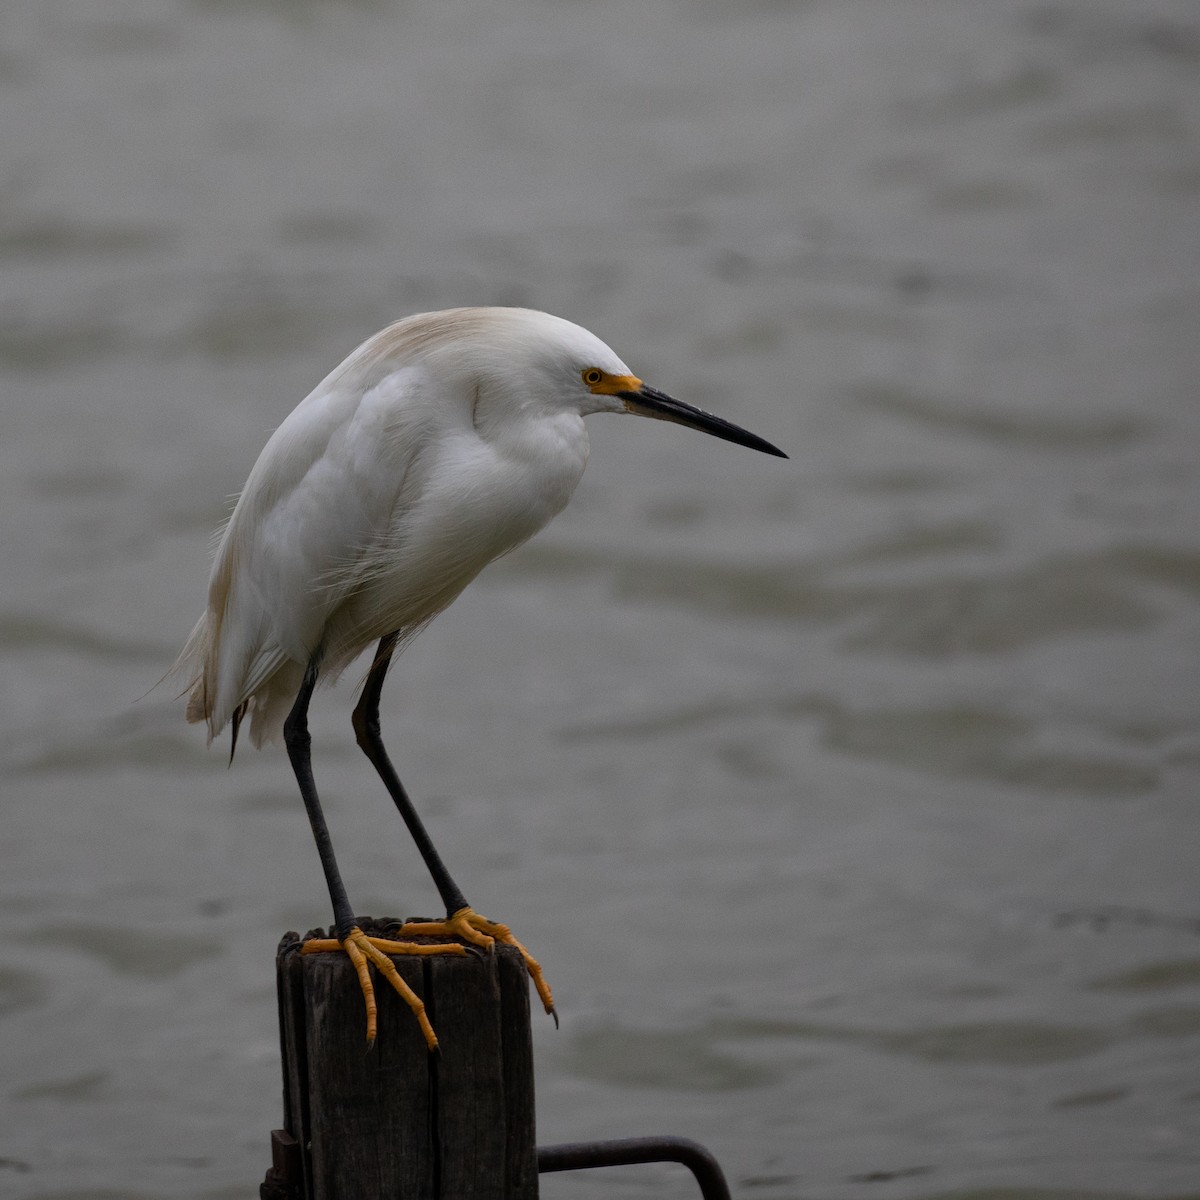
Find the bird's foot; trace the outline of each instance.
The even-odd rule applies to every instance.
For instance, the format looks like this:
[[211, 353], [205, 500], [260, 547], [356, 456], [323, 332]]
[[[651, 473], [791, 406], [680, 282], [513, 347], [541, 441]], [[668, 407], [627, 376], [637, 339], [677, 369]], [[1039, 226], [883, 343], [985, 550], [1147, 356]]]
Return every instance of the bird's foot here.
[[520, 951], [535, 988], [546, 1012], [553, 1017], [557, 1026], [558, 1020], [551, 990], [544, 978], [540, 964], [514, 936], [508, 926], [489, 920], [467, 906], [458, 910], [442, 921], [406, 922], [398, 932], [402, 936], [458, 937], [476, 946], [490, 950], [495, 942], [513, 946]]
[[400, 976], [388, 955], [428, 955], [447, 954], [465, 956], [468, 951], [458, 943], [436, 944], [419, 944], [366, 935], [356, 924], [343, 939], [310, 938], [301, 945], [301, 954], [308, 954], [344, 950], [354, 966], [366, 1006], [368, 1047], [374, 1043], [377, 1031], [377, 1004], [368, 964], [373, 964], [414, 1013], [430, 1052], [438, 1050], [438, 1040], [427, 1017], [424, 1003]]

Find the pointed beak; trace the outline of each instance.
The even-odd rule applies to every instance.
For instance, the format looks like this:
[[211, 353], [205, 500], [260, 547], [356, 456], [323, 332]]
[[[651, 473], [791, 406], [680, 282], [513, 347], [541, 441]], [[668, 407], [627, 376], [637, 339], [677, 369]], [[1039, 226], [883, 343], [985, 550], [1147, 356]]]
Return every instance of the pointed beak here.
[[647, 417], [676, 423], [700, 430], [722, 439], [765, 453], [784, 458], [789, 457], [769, 442], [717, 416], [710, 414], [643, 384], [637, 391], [619, 391], [618, 396], [625, 402], [627, 411]]

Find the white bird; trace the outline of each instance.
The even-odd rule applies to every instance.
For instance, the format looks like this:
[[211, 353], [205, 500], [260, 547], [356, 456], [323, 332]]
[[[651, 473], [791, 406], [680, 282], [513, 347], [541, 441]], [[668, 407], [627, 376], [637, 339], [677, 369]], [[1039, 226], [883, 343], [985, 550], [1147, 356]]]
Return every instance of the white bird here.
[[[563, 509], [580, 480], [589, 454], [583, 416], [598, 412], [629, 412], [686, 425], [770, 454], [787, 457], [759, 437], [644, 385], [605, 343], [586, 330], [560, 318], [528, 309], [478, 307], [415, 315], [384, 329], [359, 346], [276, 428], [255, 464], [218, 544], [205, 609], [175, 665], [189, 674], [187, 719], [207, 723], [209, 742], [231, 723], [231, 758], [245, 716], [255, 745], [283, 737], [310, 820], [333, 906], [335, 939], [306, 941], [305, 952], [343, 949], [354, 962], [366, 1002], [368, 1042], [375, 1038], [376, 1014], [369, 960], [413, 1008], [431, 1051], [437, 1043], [420, 1001], [397, 974], [389, 953], [466, 953], [459, 943], [434, 946], [369, 937], [360, 929], [342, 882], [312, 776], [307, 711], [315, 685], [330, 682], [371, 643], [379, 644], [352, 717], [358, 743], [379, 774], [414, 838], [446, 907], [447, 921], [405, 925], [400, 934], [454, 936], [484, 947], [498, 940], [519, 946], [509, 930], [474, 913], [437, 854], [382, 745], [378, 716], [380, 691], [393, 653], [449, 604], [488, 563], [524, 542]], [[535, 960], [520, 946], [546, 1011], [554, 1014], [552, 997]]]

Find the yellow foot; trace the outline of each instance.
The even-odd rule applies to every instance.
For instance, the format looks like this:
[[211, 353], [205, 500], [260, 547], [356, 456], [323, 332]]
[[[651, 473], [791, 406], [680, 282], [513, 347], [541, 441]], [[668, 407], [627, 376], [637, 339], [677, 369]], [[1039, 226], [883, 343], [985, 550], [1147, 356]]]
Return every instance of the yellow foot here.
[[444, 937], [454, 936], [489, 950], [495, 941], [516, 947], [523, 956], [525, 964], [546, 1012], [554, 1018], [557, 1027], [558, 1021], [550, 986], [545, 982], [540, 964], [513, 935], [508, 926], [486, 919], [468, 906], [459, 910], [443, 921], [419, 922], [406, 922], [399, 931], [399, 935]]
[[308, 954], [344, 950], [354, 965], [366, 1005], [368, 1047], [374, 1043], [377, 1031], [377, 1007], [368, 964], [372, 962], [414, 1013], [430, 1052], [437, 1051], [438, 1041], [427, 1017], [423, 1002], [400, 976], [388, 955], [425, 955], [448, 954], [463, 956], [468, 952], [458, 943], [438, 944], [422, 944], [396, 941], [367, 935], [356, 925], [344, 940], [330, 939], [308, 939], [301, 947], [301, 954]]

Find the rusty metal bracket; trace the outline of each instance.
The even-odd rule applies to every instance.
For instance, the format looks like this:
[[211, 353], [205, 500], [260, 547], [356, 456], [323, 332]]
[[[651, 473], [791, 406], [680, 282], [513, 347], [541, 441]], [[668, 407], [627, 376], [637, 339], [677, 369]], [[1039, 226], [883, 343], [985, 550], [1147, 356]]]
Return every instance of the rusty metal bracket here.
[[537, 1153], [539, 1174], [589, 1168], [662, 1162], [678, 1162], [691, 1171], [699, 1186], [703, 1200], [731, 1200], [730, 1193], [723, 1171], [714, 1156], [702, 1145], [689, 1139], [672, 1136], [659, 1136], [561, 1144], [539, 1147]]
[[300, 1200], [303, 1194], [303, 1169], [301, 1157], [301, 1147], [298, 1141], [284, 1130], [273, 1130], [271, 1134], [272, 1166], [267, 1172], [259, 1192], [260, 1200]]

